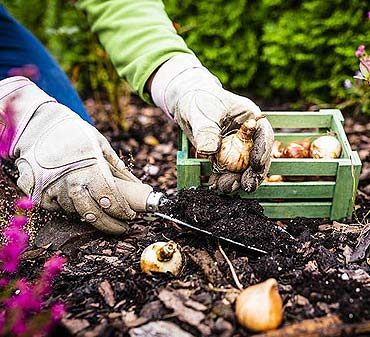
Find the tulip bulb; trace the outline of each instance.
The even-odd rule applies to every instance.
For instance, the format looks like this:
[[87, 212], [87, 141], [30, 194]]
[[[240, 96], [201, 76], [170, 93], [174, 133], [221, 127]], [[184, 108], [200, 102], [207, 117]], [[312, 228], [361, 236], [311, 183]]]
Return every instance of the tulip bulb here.
[[153, 272], [158, 272], [165, 273], [169, 272], [176, 276], [180, 273], [182, 266], [182, 256], [177, 244], [173, 241], [166, 242], [156, 242], [145, 248], [141, 256], [140, 264], [141, 270], [145, 273], [150, 274]]
[[216, 153], [215, 158], [215, 169], [220, 172], [227, 170], [231, 172], [239, 172], [244, 170], [248, 167], [249, 161], [250, 152], [253, 146], [253, 142], [252, 138], [255, 131], [257, 123], [255, 119], [250, 119], [243, 123], [243, 124], [237, 132], [229, 135], [223, 138], [221, 143], [220, 150]]
[[279, 175], [269, 175], [271, 176], [267, 176], [265, 179], [266, 182], [270, 182], [274, 183], [279, 182], [283, 182], [284, 180], [283, 176]]
[[302, 142], [292, 142], [288, 144], [285, 148], [283, 152], [283, 157], [286, 158], [308, 158], [310, 154], [310, 143], [306, 141]]
[[274, 141], [272, 150], [271, 154], [273, 158], [281, 158], [283, 156], [283, 152], [284, 150], [282, 146], [282, 142], [278, 141]]
[[276, 280], [271, 278], [263, 282], [249, 287], [248, 287], [239, 294], [236, 300], [236, 316], [240, 324], [252, 331], [257, 332], [261, 332], [276, 329], [281, 323], [283, 319], [283, 309], [282, 300], [278, 291], [278, 284]]
[[331, 159], [339, 158], [339, 157], [341, 153], [341, 145], [337, 138], [333, 136], [329, 135], [325, 136], [322, 136], [313, 141], [311, 145], [310, 150], [312, 158], [316, 158]]

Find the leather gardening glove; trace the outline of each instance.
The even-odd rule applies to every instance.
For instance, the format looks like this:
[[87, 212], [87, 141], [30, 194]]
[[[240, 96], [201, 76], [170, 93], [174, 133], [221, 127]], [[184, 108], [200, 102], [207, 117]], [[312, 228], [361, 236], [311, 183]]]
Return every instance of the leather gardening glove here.
[[[261, 111], [257, 105], [247, 98], [236, 95], [222, 88], [221, 82], [205, 68], [196, 57], [189, 54], [184, 54], [173, 57], [159, 68], [153, 79], [151, 87], [151, 93], [154, 103], [169, 115], [174, 117], [177, 122], [199, 153], [209, 155], [216, 153], [219, 149], [221, 137], [230, 131], [239, 128], [247, 119], [263, 117]], [[270, 166], [271, 158], [271, 152], [274, 139], [272, 127], [266, 118], [258, 119], [256, 131], [253, 138], [254, 144], [250, 158], [250, 166], [242, 173], [221, 173], [213, 172], [209, 181], [210, 187], [218, 188], [220, 191], [228, 193], [236, 190], [241, 186], [245, 191], [250, 192], [256, 190], [267, 174]]]
[[[129, 197], [133, 194], [138, 193], [148, 194], [152, 189], [149, 185], [142, 184], [140, 180], [130, 173], [106, 140], [97, 130], [64, 105], [58, 103], [25, 77], [11, 77], [0, 82], [0, 111], [6, 124], [0, 135], [8, 135], [14, 133], [9, 145], [8, 157], [14, 158], [20, 174], [17, 184], [24, 193], [31, 195], [34, 202], [44, 208], [50, 210], [55, 210], [61, 208], [68, 212], [77, 212], [84, 219], [100, 230], [114, 234], [125, 233], [128, 229], [128, 225], [124, 220], [135, 218], [135, 212], [124, 196]], [[5, 114], [11, 112], [10, 119]], [[140, 199], [139, 195], [133, 199]]]

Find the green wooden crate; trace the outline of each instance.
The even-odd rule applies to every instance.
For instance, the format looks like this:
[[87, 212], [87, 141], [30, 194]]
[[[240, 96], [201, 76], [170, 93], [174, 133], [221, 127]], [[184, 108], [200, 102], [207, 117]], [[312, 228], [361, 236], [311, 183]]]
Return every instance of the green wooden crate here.
[[[248, 193], [241, 191], [236, 192], [243, 198], [257, 199], [263, 207], [267, 216], [278, 219], [285, 219], [297, 217], [341, 219], [351, 216], [361, 168], [361, 162], [356, 151], [352, 151], [343, 128], [344, 119], [341, 112], [335, 109], [325, 109], [318, 112], [266, 112], [267, 116], [275, 131], [275, 139], [280, 141], [284, 144], [294, 140], [312, 140], [331, 131], [335, 133], [342, 146], [341, 158], [329, 160], [319, 159], [273, 159], [269, 174], [274, 175], [315, 177], [315, 181], [268, 183], [264, 182], [255, 193]], [[177, 188], [180, 189], [195, 186], [206, 186], [211, 169], [208, 159], [198, 159], [190, 157], [190, 145], [186, 136], [181, 132], [179, 138], [179, 150], [177, 154]], [[280, 132], [283, 128], [285, 132]], [[286, 132], [287, 129], [292, 132]]]

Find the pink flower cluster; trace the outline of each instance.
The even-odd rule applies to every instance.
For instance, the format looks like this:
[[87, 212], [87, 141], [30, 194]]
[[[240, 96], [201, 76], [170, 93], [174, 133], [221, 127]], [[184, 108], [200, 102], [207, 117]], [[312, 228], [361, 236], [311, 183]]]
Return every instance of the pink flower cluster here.
[[363, 44], [359, 46], [356, 51], [355, 54], [356, 57], [359, 58], [365, 53], [365, 44], [364, 46]]
[[355, 53], [355, 56], [360, 59], [358, 60], [360, 61], [359, 68], [359, 73], [354, 76], [354, 78], [366, 81], [370, 86], [370, 56], [366, 52], [365, 45], [360, 45], [357, 49]]
[[[63, 303], [55, 303], [48, 309], [44, 307], [45, 298], [50, 292], [52, 288], [52, 283], [55, 278], [61, 271], [65, 262], [65, 258], [58, 255], [52, 257], [45, 262], [43, 270], [37, 280], [33, 282], [29, 281], [24, 278], [16, 279], [12, 278], [12, 273], [16, 272], [19, 266], [21, 255], [27, 247], [29, 238], [27, 234], [24, 230], [24, 226], [29, 219], [24, 215], [14, 215], [10, 221], [8, 226], [3, 233], [6, 244], [0, 248], [0, 274], [3, 276], [0, 279], [0, 336], [10, 335], [15, 336], [20, 336], [24, 335], [31, 336], [44, 336], [62, 318], [65, 313], [65, 307]], [[17, 213], [19, 213], [31, 210], [33, 206], [32, 200], [28, 197], [23, 197], [16, 201]]]

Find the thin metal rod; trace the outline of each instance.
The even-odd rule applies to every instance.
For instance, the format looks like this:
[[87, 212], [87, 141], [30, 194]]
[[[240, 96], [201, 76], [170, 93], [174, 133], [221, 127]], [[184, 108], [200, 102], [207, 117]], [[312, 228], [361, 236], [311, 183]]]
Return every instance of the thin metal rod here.
[[156, 215], [167, 220], [172, 221], [183, 226], [202, 233], [204, 234], [228, 243], [232, 245], [237, 246], [241, 248], [247, 249], [251, 251], [256, 252], [260, 254], [267, 254], [267, 251], [251, 246], [235, 241], [225, 237], [216, 235], [211, 232], [192, 225], [162, 213], [158, 212], [154, 212], [154, 215]]

